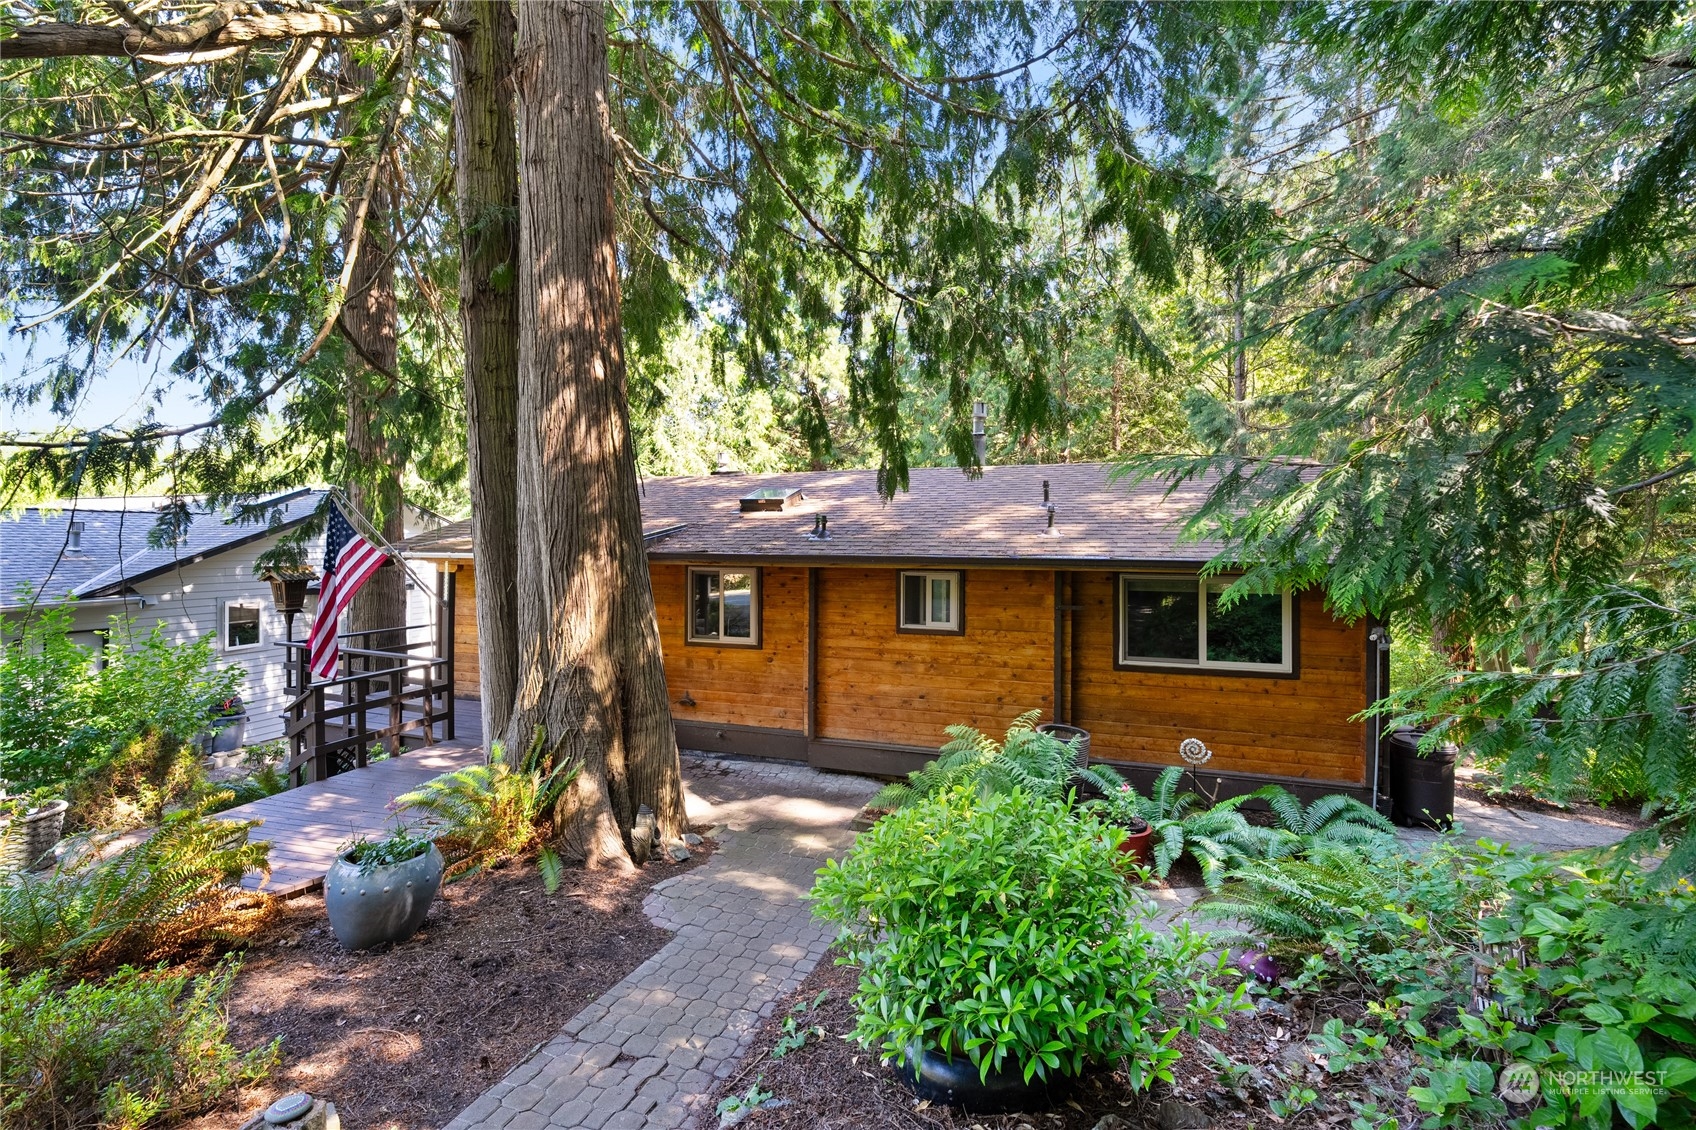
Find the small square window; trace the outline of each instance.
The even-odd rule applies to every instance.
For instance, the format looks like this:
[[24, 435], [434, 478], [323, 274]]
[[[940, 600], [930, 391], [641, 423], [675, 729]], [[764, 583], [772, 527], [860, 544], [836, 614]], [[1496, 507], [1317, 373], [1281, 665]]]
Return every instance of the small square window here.
[[258, 647], [261, 643], [261, 606], [257, 603], [230, 602], [224, 605], [223, 651], [235, 651]]
[[758, 574], [752, 570], [691, 569], [689, 573], [689, 642], [738, 646], [759, 646], [759, 629]]
[[956, 632], [962, 631], [962, 575], [958, 572], [903, 572], [899, 574], [898, 595], [899, 602], [898, 623], [901, 629], [907, 631]]

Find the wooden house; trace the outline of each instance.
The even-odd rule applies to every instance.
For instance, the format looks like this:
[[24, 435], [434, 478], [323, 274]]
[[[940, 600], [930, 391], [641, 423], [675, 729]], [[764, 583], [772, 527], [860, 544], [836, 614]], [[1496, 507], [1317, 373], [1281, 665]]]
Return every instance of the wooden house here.
[[[1091, 732], [1093, 759], [1122, 763], [1136, 780], [1177, 762], [1180, 742], [1199, 737], [1215, 754], [1204, 774], [1223, 778], [1227, 794], [1272, 778], [1308, 790], [1370, 795], [1377, 770], [1376, 729], [1357, 718], [1384, 686], [1385, 658], [1370, 624], [1331, 617], [1316, 591], [1255, 597], [1221, 610], [1216, 595], [1229, 582], [1197, 574], [1217, 547], [1180, 540], [1179, 529], [1201, 489], [1111, 483], [1105, 464], [994, 466], [972, 480], [956, 469], [915, 469], [910, 491], [882, 501], [873, 471], [712, 475], [648, 480], [643, 487], [644, 530], [677, 735], [684, 748], [804, 760], [828, 769], [895, 777], [933, 757], [948, 724], [967, 723], [994, 735], [1027, 709]], [[408, 554], [454, 574], [459, 694], [476, 694], [475, 577], [467, 522], [409, 541]]]

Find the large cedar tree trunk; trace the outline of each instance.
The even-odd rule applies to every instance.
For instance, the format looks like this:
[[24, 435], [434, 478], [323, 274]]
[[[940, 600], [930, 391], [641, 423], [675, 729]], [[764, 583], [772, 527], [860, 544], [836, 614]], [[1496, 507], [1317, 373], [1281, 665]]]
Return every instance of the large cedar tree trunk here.
[[[376, 178], [346, 303], [338, 327], [348, 341], [346, 438], [350, 467], [347, 498], [392, 545], [405, 538], [400, 469], [382, 432], [381, 405], [393, 392], [391, 377], [397, 364], [397, 304], [390, 246], [392, 210], [387, 187], [390, 177], [382, 170]], [[397, 562], [380, 569], [361, 587], [348, 608], [348, 631], [403, 628], [407, 622], [405, 571]], [[341, 59], [343, 83], [352, 89], [370, 89], [376, 77], [369, 65], [355, 62], [344, 46]], [[355, 647], [391, 650], [405, 646], [405, 632], [387, 632], [352, 641]], [[349, 171], [355, 184], [364, 185], [366, 167]]]
[[457, 193], [461, 243], [460, 298], [465, 360], [464, 384], [468, 418], [468, 443], [483, 730], [489, 736], [506, 732], [517, 683], [517, 481], [516, 430], [518, 349], [518, 295], [515, 275], [518, 240], [517, 148], [513, 80], [516, 21], [510, 0], [459, 0], [453, 15], [470, 29], [456, 40], [452, 54]]
[[566, 845], [591, 865], [629, 866], [627, 838], [639, 804], [652, 806], [662, 835], [678, 835], [684, 823], [680, 768], [668, 703], [650, 580], [643, 551], [637, 479], [629, 426], [613, 198], [613, 152], [608, 105], [606, 14], [601, 5], [574, 1], [519, 5], [517, 60], [520, 154], [518, 453], [519, 538], [518, 543], [518, 691], [507, 740], [521, 749], [540, 728], [551, 757], [582, 765], [576, 783], [561, 808]]

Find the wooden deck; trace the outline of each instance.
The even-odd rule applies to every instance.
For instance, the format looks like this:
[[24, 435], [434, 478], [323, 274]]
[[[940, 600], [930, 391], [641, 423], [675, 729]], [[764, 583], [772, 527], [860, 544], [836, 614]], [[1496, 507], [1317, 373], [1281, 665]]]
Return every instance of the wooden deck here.
[[242, 885], [289, 898], [318, 886], [338, 852], [357, 836], [378, 836], [397, 822], [397, 813], [389, 806], [393, 799], [439, 774], [482, 762], [479, 702], [461, 699], [456, 705], [459, 740], [414, 751], [221, 812], [223, 819], [257, 819], [263, 823], [251, 833], [253, 839], [271, 842], [271, 874], [268, 880], [257, 874], [248, 876]]

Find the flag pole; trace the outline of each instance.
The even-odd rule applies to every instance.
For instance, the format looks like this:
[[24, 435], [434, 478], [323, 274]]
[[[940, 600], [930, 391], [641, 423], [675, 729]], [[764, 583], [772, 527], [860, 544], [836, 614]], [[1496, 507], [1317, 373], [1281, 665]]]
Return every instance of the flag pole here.
[[430, 592], [430, 584], [422, 574], [412, 568], [400, 550], [386, 539], [370, 520], [357, 508], [339, 487], [328, 487], [328, 493], [361, 534], [381, 546], [421, 587], [421, 591]]

